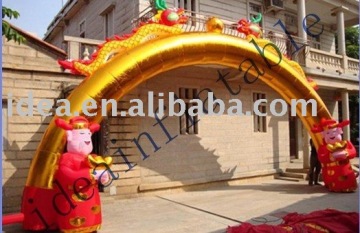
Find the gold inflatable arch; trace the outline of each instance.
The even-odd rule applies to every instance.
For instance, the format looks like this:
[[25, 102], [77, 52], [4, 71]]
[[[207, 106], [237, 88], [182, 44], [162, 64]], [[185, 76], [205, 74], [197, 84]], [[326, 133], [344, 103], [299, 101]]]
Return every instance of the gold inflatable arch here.
[[[289, 103], [291, 99], [314, 99], [317, 103], [317, 117], [311, 116], [308, 108], [308, 116], [302, 116], [300, 106], [298, 104], [297, 113], [306, 128], [315, 140], [315, 144], [320, 145], [321, 137], [311, 133], [310, 129], [321, 117], [330, 118], [330, 114], [320, 97], [307, 81], [301, 69], [292, 62], [283, 58], [279, 64], [270, 68], [250, 39], [246, 40], [236, 37], [210, 32], [193, 32], [156, 39], [132, 48], [113, 58], [106, 64], [93, 73], [93, 75], [85, 79], [72, 93], [68, 98], [71, 104], [71, 113], [78, 112], [82, 115], [81, 109], [83, 101], [92, 98], [100, 105], [102, 99], [112, 99], [119, 100], [131, 90], [141, 83], [163, 72], [179, 67], [200, 64], [219, 64], [237, 69], [244, 59], [251, 59], [261, 71], [266, 73], [258, 78], [281, 95], [283, 99]], [[55, 117], [51, 122], [42, 139], [32, 162], [26, 186], [45, 188], [51, 188], [57, 161], [65, 146], [64, 130], [56, 127], [54, 123]], [[280, 55], [270, 51], [271, 46], [267, 46], [267, 50], [264, 54], [270, 64], [278, 64]], [[241, 67], [245, 71], [250, 68], [248, 72], [257, 76], [256, 70], [252, 67], [250, 62], [244, 62]], [[94, 109], [98, 116], [88, 119], [99, 123], [102, 119], [100, 109]], [[256, 39], [258, 46], [262, 51], [268, 40]]]

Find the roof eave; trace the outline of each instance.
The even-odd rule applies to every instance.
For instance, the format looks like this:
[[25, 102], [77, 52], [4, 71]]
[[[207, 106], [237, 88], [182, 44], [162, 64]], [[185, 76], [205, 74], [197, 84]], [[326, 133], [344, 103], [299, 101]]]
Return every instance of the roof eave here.
[[79, 1], [77, 0], [70, 0], [66, 2], [66, 3], [59, 12], [54, 18], [49, 25], [45, 34], [43, 40], [48, 40], [51, 35], [56, 27], [59, 26], [60, 22], [62, 22], [63, 21], [65, 16], [70, 12], [71, 12], [74, 6]]
[[65, 58], [67, 57], [67, 53], [63, 50], [41, 39], [33, 35], [28, 32], [9, 23], [10, 26], [21, 35], [25, 37], [26, 39], [27, 40], [32, 42], [46, 49], [48, 49], [54, 54], [60, 58], [66, 59]]

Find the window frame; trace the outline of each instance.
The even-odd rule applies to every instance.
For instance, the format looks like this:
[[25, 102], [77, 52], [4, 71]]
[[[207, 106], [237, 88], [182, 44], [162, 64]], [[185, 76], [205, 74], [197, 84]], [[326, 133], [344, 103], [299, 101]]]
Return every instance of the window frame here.
[[[251, 16], [254, 15], [258, 15], [256, 14], [260, 13], [262, 14], [262, 18], [259, 24], [259, 25], [262, 29], [263, 31], [264, 29], [265, 22], [264, 19], [264, 10], [263, 5], [259, 2], [253, 2], [247, 1], [247, 16], [249, 20], [251, 20]], [[254, 5], [260, 8], [260, 12], [253, 11], [251, 8], [251, 5]]]
[[[101, 11], [100, 16], [102, 16], [103, 20], [103, 25], [104, 30], [103, 31], [104, 39], [110, 38], [110, 37], [114, 36], [115, 32], [115, 9], [116, 3], [111, 3], [113, 4], [108, 5], [105, 9]], [[111, 29], [108, 27], [109, 17], [110, 13], [111, 15], [112, 20], [111, 25], [112, 23]], [[111, 30], [111, 32], [109, 31]]]
[[[256, 133], [267, 133], [268, 131], [267, 122], [267, 118], [268, 108], [267, 103], [262, 103], [258, 106], [264, 108], [265, 108], [265, 112], [264, 112], [259, 109], [260, 112], [262, 113], [266, 113], [266, 115], [264, 116], [260, 116], [254, 113], [254, 102], [260, 99], [266, 99], [267, 101], [267, 94], [264, 92], [259, 91], [257, 92], [252, 92], [252, 105], [253, 123], [253, 132]], [[263, 95], [259, 98], [256, 98], [255, 100], [255, 95]], [[260, 98], [263, 96], [265, 98]], [[260, 123], [260, 127], [259, 125]]]
[[[107, 13], [103, 16], [104, 18], [104, 39], [112, 37], [114, 34], [114, 12], [113, 10]], [[109, 21], [111, 20], [112, 22]]]
[[[186, 10], [186, 11], [197, 12], [198, 8], [199, 10], [198, 2], [199, 4], [198, 0], [175, 0], [174, 5], [178, 8], [182, 8]], [[190, 6], [190, 10], [189, 8]]]
[[312, 41], [311, 45], [311, 48], [318, 49], [316, 50], [321, 50], [321, 35], [320, 35], [316, 37], [311, 37], [311, 43]]
[[[85, 19], [83, 20], [79, 23], [79, 37], [81, 38], [85, 38], [86, 36], [86, 21]], [[83, 28], [82, 26], [83, 24]]]
[[285, 25], [286, 27], [290, 26], [297, 27], [297, 18], [296, 14], [295, 14], [291, 12], [287, 12], [284, 14], [285, 18]]
[[[186, 106], [185, 108], [185, 112], [183, 115], [179, 116], [179, 122], [178, 127], [179, 125], [179, 130], [178, 130], [180, 135], [198, 135], [199, 133], [199, 127], [198, 123], [199, 119], [199, 116], [197, 115], [193, 117], [187, 114], [188, 109], [191, 107], [196, 105], [196, 103], [189, 103], [190, 100], [194, 99], [198, 99], [199, 89], [200, 88], [192, 87], [187, 87], [181, 86], [177, 88], [177, 94], [178, 98], [184, 101]], [[192, 90], [192, 91], [191, 95], [185, 96], [183, 94], [182, 89], [186, 91], [187, 90]], [[192, 120], [193, 124], [191, 127], [188, 127]], [[185, 129], [184, 127], [185, 124]]]

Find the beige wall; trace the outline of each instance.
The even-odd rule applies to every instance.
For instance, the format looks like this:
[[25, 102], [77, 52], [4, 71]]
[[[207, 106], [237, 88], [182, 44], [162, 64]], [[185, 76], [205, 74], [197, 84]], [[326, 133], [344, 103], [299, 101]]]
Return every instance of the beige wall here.
[[[253, 116], [230, 116], [226, 114], [220, 116], [201, 116], [198, 124], [200, 133], [196, 135], [180, 135], [179, 118], [175, 116], [166, 118], [163, 123], [171, 136], [179, 135], [171, 141], [166, 143], [169, 139], [159, 125], [153, 126], [157, 121], [151, 117], [133, 117], [122, 119], [118, 117], [109, 121], [121, 125], [110, 129], [110, 137], [120, 136], [123, 140], [118, 142], [111, 147], [110, 154], [114, 154], [118, 147], [122, 147], [130, 162], [139, 163], [132, 171], [124, 172], [128, 167], [120, 156], [116, 156], [115, 163], [122, 163], [113, 167], [118, 171], [121, 179], [112, 184], [117, 187], [117, 194], [123, 195], [162, 188], [177, 187], [185, 185], [196, 184], [222, 180], [227, 180], [274, 173], [276, 168], [284, 168], [289, 160], [288, 115], [281, 117], [267, 116], [267, 133], [255, 133], [253, 129]], [[147, 92], [152, 91], [156, 94], [163, 92], [167, 96], [169, 91], [174, 92], [178, 95], [179, 87], [197, 88], [201, 90], [206, 87], [212, 89], [216, 97], [227, 103], [229, 99], [238, 98], [243, 102], [243, 111], [251, 111], [252, 97], [252, 92], [262, 92], [266, 94], [269, 101], [280, 96], [260, 81], [253, 84], [246, 84], [241, 80], [230, 83], [234, 87], [240, 83], [242, 90], [238, 96], [231, 96], [222, 83], [216, 83], [217, 77], [216, 69], [193, 67], [188, 67], [165, 73], [142, 84], [132, 92], [132, 96], [144, 100], [144, 106], [147, 106]], [[161, 148], [156, 152], [145, 136], [141, 138], [140, 143], [144, 151], [150, 155], [146, 160], [142, 160], [142, 155], [131, 140], [143, 132], [149, 133], [157, 145]], [[128, 133], [120, 133], [119, 130], [123, 130]], [[166, 104], [168, 102], [167, 98], [163, 98]]]
[[333, 118], [337, 120], [338, 120], [338, 100], [341, 100], [341, 95], [339, 91], [330, 90], [322, 89], [321, 88], [317, 91], [320, 96], [324, 102]]
[[223, 2], [218, 1], [200, 0], [199, 3], [199, 12], [203, 14], [210, 15], [215, 15], [220, 18], [237, 22], [240, 18], [245, 17], [247, 18], [247, 6], [246, 1], [237, 0], [221, 1]]
[[[72, 75], [62, 73], [57, 63], [57, 57], [35, 44], [21, 45], [3, 40], [2, 54], [3, 56], [3, 94], [2, 98], [3, 102], [3, 113], [4, 119], [3, 136], [2, 167], [3, 177], [2, 181], [3, 195], [3, 213], [15, 212], [20, 210], [22, 191], [24, 187], [32, 158], [39, 143], [52, 117], [46, 117], [42, 116], [35, 110], [33, 116], [18, 116], [16, 109], [16, 105], [21, 98], [27, 98], [30, 91], [33, 95], [35, 108], [40, 99], [49, 99], [54, 101], [58, 98], [62, 98], [62, 88], [67, 85], [79, 83], [80, 79]], [[8, 96], [11, 92], [13, 103], [8, 104]], [[13, 109], [13, 116], [8, 115], [8, 111], [11, 105]], [[24, 105], [23, 110], [27, 109]]]

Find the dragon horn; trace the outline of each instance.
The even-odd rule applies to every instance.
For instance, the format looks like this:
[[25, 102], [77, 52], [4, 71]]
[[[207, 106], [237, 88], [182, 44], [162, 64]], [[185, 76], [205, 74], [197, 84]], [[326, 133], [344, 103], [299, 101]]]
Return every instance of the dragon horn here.
[[262, 19], [262, 14], [261, 13], [257, 13], [259, 14], [255, 17], [251, 17], [251, 22], [254, 23], [259, 23]]
[[164, 0], [155, 0], [155, 8], [158, 10], [166, 10], [167, 8], [166, 1]]

